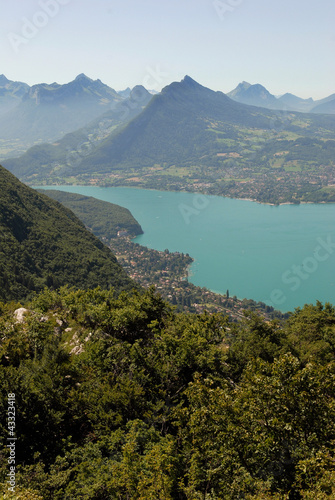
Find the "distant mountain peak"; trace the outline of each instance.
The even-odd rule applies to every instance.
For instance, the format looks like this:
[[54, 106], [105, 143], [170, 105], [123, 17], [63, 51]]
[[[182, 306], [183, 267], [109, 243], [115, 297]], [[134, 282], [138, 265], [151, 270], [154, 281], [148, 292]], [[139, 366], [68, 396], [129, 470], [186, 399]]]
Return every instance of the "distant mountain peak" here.
[[0, 85], [4, 85], [9, 83], [11, 81], [7, 79], [4, 74], [1, 74], [0, 77]]
[[139, 103], [143, 102], [143, 103], [147, 104], [148, 100], [148, 97], [150, 97], [150, 94], [144, 86], [140, 85], [136, 85], [131, 91], [129, 95], [129, 99], [133, 101], [135, 101]]
[[239, 83], [236, 88], [228, 93], [227, 94], [230, 98], [234, 98], [234, 97], [239, 95], [239, 94], [244, 92], [249, 89], [252, 85], [249, 83], [245, 81], [244, 81], [240, 83]]
[[313, 104], [314, 102], [313, 98], [304, 99], [297, 96], [291, 93], [286, 93], [278, 97], [279, 99], [284, 100], [289, 100], [289, 99], [293, 101], [309, 103]]
[[[111, 104], [121, 99], [113, 89], [104, 84], [99, 80], [93, 80], [81, 73], [71, 82], [64, 84], [38, 84], [28, 88], [24, 87], [20, 95], [25, 92], [17, 106], [12, 108], [10, 114], [6, 114], [6, 119], [0, 116], [0, 135], [2, 139], [13, 136], [29, 143], [29, 145], [37, 140], [55, 140], [60, 138], [66, 133], [71, 132], [82, 127], [109, 109]], [[16, 93], [21, 90], [16, 90], [12, 81], [11, 85]]]
[[187, 75], [181, 80], [180, 84], [181, 86], [186, 87], [192, 89], [203, 89], [207, 88], [200, 84], [189, 76]]
[[270, 109], [281, 109], [285, 106], [273, 95], [262, 85], [258, 83], [253, 84], [243, 81], [233, 90], [227, 94], [230, 98], [238, 102], [245, 104], [256, 106], [264, 107]]
[[186, 91], [193, 90], [200, 90], [200, 89], [204, 90], [207, 89], [187, 75], [179, 82], [174, 82], [168, 85], [162, 89], [162, 93], [165, 94], [165, 93]]
[[131, 90], [131, 94], [144, 93], [149, 94], [149, 93], [146, 88], [142, 85], [137, 85]]
[[80, 74], [76, 77], [74, 81], [91, 81], [89, 82], [93, 81], [83, 73]]
[[93, 80], [83, 73], [81, 73], [71, 82], [70, 82], [66, 85], [72, 85], [72, 84], [76, 85], [89, 86], [93, 84], [97, 85], [101, 84], [103, 85], [101, 81], [99, 80]]
[[[276, 110], [294, 111], [303, 112], [313, 112], [335, 114], [335, 94], [332, 95], [318, 101], [314, 101], [313, 98], [303, 99], [291, 93], [284, 93], [286, 94], [276, 96], [272, 94], [261, 84], [250, 84], [247, 82], [243, 81], [233, 90], [226, 95], [236, 101], [245, 104]], [[334, 103], [324, 107], [323, 106], [334, 101]], [[322, 104], [321, 109], [319, 106]]]
[[120, 96], [124, 98], [128, 98], [130, 95], [132, 91], [133, 90], [129, 87], [125, 88], [127, 89], [117, 91], [117, 92]]
[[189, 85], [199, 85], [195, 80], [190, 77], [191, 76], [186, 75], [181, 82], [181, 83], [185, 83]]

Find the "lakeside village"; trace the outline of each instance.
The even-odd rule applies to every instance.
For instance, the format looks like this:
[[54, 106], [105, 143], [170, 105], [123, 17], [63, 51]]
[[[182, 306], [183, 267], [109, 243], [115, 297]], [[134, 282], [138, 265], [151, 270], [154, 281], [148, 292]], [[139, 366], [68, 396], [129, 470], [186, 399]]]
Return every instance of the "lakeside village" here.
[[[74, 177], [54, 178], [55, 184], [73, 184], [90, 185], [106, 187], [132, 187], [158, 190], [195, 192], [207, 195], [223, 196], [240, 199], [248, 199], [262, 203], [274, 204], [310, 202], [314, 203], [327, 202], [335, 202], [335, 165], [322, 165], [317, 168], [313, 165], [305, 166], [296, 161], [289, 162], [285, 168], [262, 169], [261, 173], [251, 166], [243, 164], [239, 165], [233, 157], [228, 159], [234, 163], [225, 165], [225, 169], [213, 167], [205, 170], [198, 167], [168, 166], [164, 167], [159, 165], [154, 167], [138, 169], [135, 174], [133, 169], [116, 170], [109, 174], [82, 174]], [[39, 183], [50, 183], [50, 178], [46, 179], [42, 178]], [[274, 155], [273, 162], [279, 161]]]
[[248, 299], [239, 300], [236, 296], [230, 297], [228, 289], [225, 295], [216, 294], [207, 289], [196, 286], [188, 281], [188, 272], [193, 260], [189, 255], [177, 252], [161, 251], [153, 250], [133, 242], [126, 231], [119, 231], [117, 238], [110, 239], [108, 244], [122, 266], [131, 277], [142, 286], [147, 288], [154, 285], [157, 291], [180, 312], [183, 311], [195, 313], [201, 313], [205, 311], [212, 313], [222, 313], [229, 316], [232, 321], [238, 321], [243, 318], [246, 310], [256, 311], [269, 320], [276, 318], [283, 319], [289, 314], [282, 314], [266, 304]]

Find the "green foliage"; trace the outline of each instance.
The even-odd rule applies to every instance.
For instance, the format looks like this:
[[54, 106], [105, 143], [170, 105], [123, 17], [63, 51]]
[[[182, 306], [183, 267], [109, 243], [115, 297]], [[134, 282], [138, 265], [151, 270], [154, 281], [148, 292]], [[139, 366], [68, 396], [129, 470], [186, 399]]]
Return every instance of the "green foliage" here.
[[2, 492], [1, 497], [0, 495], [1, 500], [44, 500], [42, 496], [35, 491], [29, 489], [18, 487], [15, 488], [15, 493], [9, 492], [8, 491], [6, 487], [4, 487]]
[[81, 195], [74, 193], [70, 193], [54, 190], [41, 190], [40, 188], [39, 192], [61, 203], [68, 208], [99, 238], [103, 237], [107, 239], [115, 238], [119, 230], [125, 230], [131, 235], [136, 235], [143, 234], [142, 228], [134, 218], [129, 210], [118, 205], [102, 201], [95, 198]]
[[106, 246], [87, 230], [71, 211], [54, 201], [21, 184], [12, 174], [0, 167], [0, 187], [2, 193], [0, 203], [0, 298], [6, 300], [24, 300], [32, 296], [34, 291], [40, 291], [46, 286], [56, 289], [65, 284], [83, 288], [95, 287], [99, 285], [104, 288], [114, 287], [118, 291], [132, 288], [131, 281], [117, 263], [116, 258]]
[[280, 327], [279, 323], [275, 320], [270, 323], [266, 322], [253, 312], [245, 312], [245, 319], [237, 326], [231, 339], [231, 345], [228, 353], [228, 357], [230, 364], [234, 369], [234, 377], [238, 377], [244, 370], [249, 362], [256, 358], [271, 362], [285, 349], [285, 334]]
[[[298, 309], [284, 324], [270, 323], [251, 314], [240, 324], [229, 323], [221, 314], [177, 314], [152, 288], [144, 292], [123, 292], [117, 296], [112, 291], [99, 288], [85, 291], [64, 287], [57, 291], [47, 289], [27, 305], [28, 311], [19, 324], [13, 316], [16, 304], [0, 304], [1, 328], [0, 413], [5, 416], [7, 409], [7, 394], [15, 392], [17, 413], [17, 492], [45, 499], [68, 500], [151, 499], [182, 500], [188, 499], [227, 500], [244, 499], [303, 500], [332, 498], [334, 494], [335, 394], [334, 354], [329, 346], [313, 347], [313, 337], [329, 335], [334, 317], [333, 306], [319, 304]], [[0, 479], [4, 487], [7, 470], [6, 420], [0, 421], [1, 449]]]
[[324, 307], [319, 301], [316, 306], [310, 305], [306, 305], [302, 310], [298, 308], [293, 316], [289, 319], [287, 328], [288, 334], [288, 339], [294, 349], [304, 361], [315, 360], [321, 363], [329, 362], [334, 360], [335, 350], [335, 308], [327, 302]]

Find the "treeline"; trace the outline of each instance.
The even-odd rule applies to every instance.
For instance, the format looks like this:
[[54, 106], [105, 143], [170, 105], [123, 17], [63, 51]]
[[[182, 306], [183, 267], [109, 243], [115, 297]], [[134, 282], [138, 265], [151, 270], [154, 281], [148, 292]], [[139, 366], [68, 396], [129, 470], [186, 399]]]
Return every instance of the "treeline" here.
[[235, 325], [219, 314], [178, 314], [151, 289], [144, 292], [123, 293], [117, 297], [110, 291], [96, 290], [80, 291], [63, 288], [58, 292], [46, 290], [30, 303], [21, 322], [13, 313], [19, 304], [1, 304], [1, 433], [1, 474], [4, 499], [10, 498], [7, 489], [7, 395], [15, 393], [17, 413], [15, 430], [17, 438], [16, 498], [66, 500], [155, 499], [159, 500], [284, 499], [322, 500], [335, 497], [335, 308], [329, 304], [308, 305], [298, 310], [282, 325], [276, 320], [270, 322], [248, 312], [243, 321]]

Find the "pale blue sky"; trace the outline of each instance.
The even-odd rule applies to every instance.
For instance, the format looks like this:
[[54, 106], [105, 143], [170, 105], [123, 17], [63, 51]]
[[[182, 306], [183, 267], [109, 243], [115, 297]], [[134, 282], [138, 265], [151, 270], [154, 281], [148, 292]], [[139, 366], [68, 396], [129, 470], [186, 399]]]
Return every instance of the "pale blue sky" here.
[[67, 83], [81, 72], [94, 79], [99, 78], [105, 83], [118, 90], [139, 84], [158, 89], [188, 74], [200, 83], [215, 90], [230, 91], [242, 80], [262, 84], [275, 94], [291, 92], [302, 97], [321, 98], [335, 92], [335, 0], [201, 0], [0, 0], [0, 30], [1, 36], [0, 71], [10, 79], [24, 81], [30, 84], [45, 82]]

